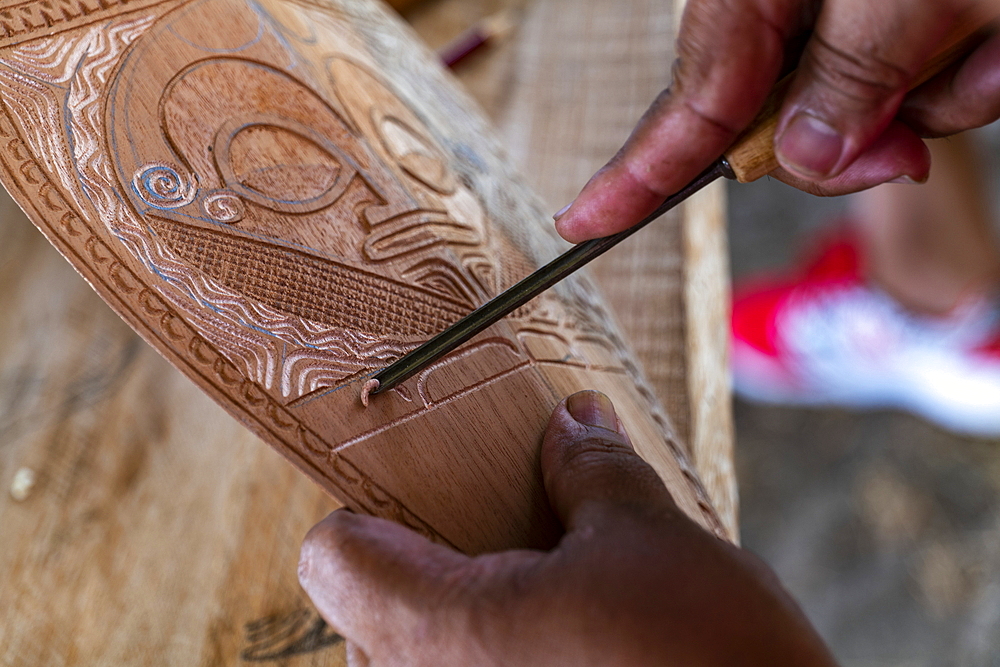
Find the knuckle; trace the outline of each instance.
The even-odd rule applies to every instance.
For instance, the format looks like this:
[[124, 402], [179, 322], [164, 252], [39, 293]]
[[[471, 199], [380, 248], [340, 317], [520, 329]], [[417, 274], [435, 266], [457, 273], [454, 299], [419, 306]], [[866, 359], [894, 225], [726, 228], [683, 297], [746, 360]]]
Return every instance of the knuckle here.
[[612, 455], [634, 455], [621, 436], [609, 431], [607, 436], [588, 433], [581, 437], [574, 438], [567, 449], [567, 462], [581, 461], [586, 462], [592, 459], [600, 459]]
[[849, 51], [834, 44], [816, 33], [812, 39], [805, 55], [805, 63], [814, 82], [826, 92], [836, 96], [836, 102], [852, 111], [867, 111], [882, 104], [885, 99], [904, 93], [912, 75], [904, 68], [879, 56], [876, 44], [866, 44]]
[[304, 587], [309, 583], [312, 570], [313, 556], [312, 548], [308, 544], [304, 544], [300, 552], [300, 556], [297, 568], [297, 574], [299, 583]]
[[996, 121], [1000, 116], [1000, 99], [987, 101], [950, 99], [938, 106], [928, 107], [908, 107], [900, 114], [900, 118], [920, 136], [926, 138], [936, 138], [948, 136], [970, 129], [980, 127]]
[[576, 475], [580, 475], [589, 474], [604, 469], [611, 464], [612, 460], [608, 452], [591, 448], [581, 449], [572, 450], [566, 458], [564, 466]]
[[322, 557], [322, 546], [315, 536], [316, 526], [307, 535], [300, 550], [300, 555], [297, 569], [298, 579], [301, 585], [305, 586], [310, 582], [317, 563]]
[[348, 513], [342, 510], [338, 510], [333, 512], [326, 517], [312, 528], [306, 536], [306, 540], [315, 544], [326, 544], [335, 543], [342, 538], [343, 534], [348, 532], [345, 524], [351, 517]]
[[337, 547], [342, 547], [349, 543], [353, 532], [348, 524], [352, 518], [349, 513], [342, 511], [336, 511], [311, 528], [304, 538], [300, 553], [298, 572], [300, 581], [307, 580], [316, 563], [321, 560], [330, 558], [335, 552]]
[[577, 475], [585, 475], [629, 469], [649, 467], [619, 435], [618, 438], [589, 435], [573, 442], [566, 452], [564, 460], [564, 467]]

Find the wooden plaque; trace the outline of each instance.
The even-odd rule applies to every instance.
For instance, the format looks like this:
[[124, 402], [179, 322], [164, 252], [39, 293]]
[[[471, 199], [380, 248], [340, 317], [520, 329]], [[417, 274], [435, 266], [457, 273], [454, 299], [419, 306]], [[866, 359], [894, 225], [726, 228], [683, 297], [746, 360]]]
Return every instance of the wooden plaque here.
[[38, 227], [114, 309], [167, 359], [326, 490], [357, 511], [388, 517], [467, 552], [552, 544], [559, 531], [541, 487], [537, 451], [550, 410], [565, 394], [589, 387], [611, 395], [640, 452], [657, 469], [682, 509], [721, 536], [722, 527], [663, 414], [586, 278], [569, 279], [398, 389], [361, 406], [362, 380], [558, 253], [548, 216], [502, 157], [502, 150], [481, 117], [401, 24], [373, 2], [197, 0], [191, 2], [60, 0], [0, 5], [0, 160], [4, 184]]

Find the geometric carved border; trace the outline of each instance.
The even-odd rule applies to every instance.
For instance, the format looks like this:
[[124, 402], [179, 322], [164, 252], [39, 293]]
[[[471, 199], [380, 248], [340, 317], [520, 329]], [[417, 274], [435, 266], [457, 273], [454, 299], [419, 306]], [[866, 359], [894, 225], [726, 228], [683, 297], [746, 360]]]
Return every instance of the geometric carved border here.
[[105, 19], [120, 16], [128, 12], [162, 4], [166, 0], [49, 0], [42, 2], [35, 0], [26, 0], [22, 2], [0, 2], [0, 47], [5, 47], [38, 37], [68, 30]]

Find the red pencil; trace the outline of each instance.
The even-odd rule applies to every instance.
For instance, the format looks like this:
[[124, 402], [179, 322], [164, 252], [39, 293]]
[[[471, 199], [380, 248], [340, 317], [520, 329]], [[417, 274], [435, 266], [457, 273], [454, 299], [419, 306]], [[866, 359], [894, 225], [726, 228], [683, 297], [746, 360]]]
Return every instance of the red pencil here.
[[507, 10], [482, 19], [438, 51], [439, 56], [447, 67], [453, 68], [472, 54], [488, 44], [505, 36], [514, 29], [515, 23]]

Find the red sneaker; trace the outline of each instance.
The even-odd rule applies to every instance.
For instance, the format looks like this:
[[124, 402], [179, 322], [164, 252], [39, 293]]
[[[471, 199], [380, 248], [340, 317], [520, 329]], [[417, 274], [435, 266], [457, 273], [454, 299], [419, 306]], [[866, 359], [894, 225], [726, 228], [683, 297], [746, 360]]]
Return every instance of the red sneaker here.
[[945, 318], [912, 314], [883, 292], [864, 281], [863, 262], [857, 243], [845, 235], [828, 242], [814, 261], [789, 277], [751, 280], [736, 288], [732, 318], [734, 388], [739, 395], [757, 401], [798, 405], [838, 405], [856, 408], [898, 408], [917, 413], [951, 430], [987, 436], [1000, 436], [1000, 309], [986, 298], [964, 302]]

